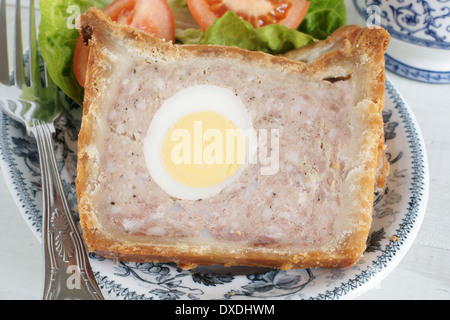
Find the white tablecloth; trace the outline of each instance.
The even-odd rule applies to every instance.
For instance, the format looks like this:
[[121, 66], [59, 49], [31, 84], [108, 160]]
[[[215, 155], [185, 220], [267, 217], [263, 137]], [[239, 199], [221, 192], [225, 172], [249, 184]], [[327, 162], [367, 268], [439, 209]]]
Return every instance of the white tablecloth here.
[[[430, 171], [430, 193], [427, 211], [420, 231], [410, 250], [394, 271], [372, 289], [358, 298], [361, 299], [450, 299], [450, 151], [450, 85], [434, 85], [421, 83], [405, 79], [388, 72], [389, 77], [410, 106], [418, 121], [423, 133], [429, 159]], [[39, 241], [35, 238], [17, 209], [3, 178], [0, 178], [0, 299], [40, 299], [42, 287], [42, 255]], [[349, 7], [349, 21], [351, 22], [353, 13]]]

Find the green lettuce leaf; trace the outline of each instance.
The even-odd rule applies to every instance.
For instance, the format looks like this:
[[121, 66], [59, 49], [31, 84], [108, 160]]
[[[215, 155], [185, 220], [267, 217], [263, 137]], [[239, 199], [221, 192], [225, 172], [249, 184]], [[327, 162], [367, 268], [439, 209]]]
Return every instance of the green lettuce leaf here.
[[84, 90], [78, 83], [75, 77], [73, 69], [73, 56], [76, 43], [79, 37], [79, 33], [74, 27], [76, 13], [83, 13], [90, 7], [97, 7], [103, 10], [113, 0], [40, 0], [41, 21], [39, 27], [38, 43], [42, 57], [46, 63], [49, 75], [58, 87], [72, 99], [80, 105], [82, 105], [83, 101]]
[[182, 44], [199, 44], [201, 41], [204, 34], [203, 30], [199, 28], [187, 28], [185, 29], [177, 29], [175, 30], [175, 34], [176, 42]]
[[311, 4], [305, 17], [298, 29], [300, 31], [310, 35], [317, 39], [322, 40], [326, 38], [334, 31], [340, 27], [347, 24], [347, 14], [345, 2], [344, 0], [310, 0]]
[[249, 50], [260, 51], [276, 54], [280, 54], [305, 45], [314, 41], [314, 37], [278, 24], [269, 25], [259, 28], [255, 28], [249, 23], [240, 18], [234, 13], [229, 11], [220, 18], [215, 20], [212, 26], [207, 29], [200, 40], [200, 44], [208, 44], [234, 46]]

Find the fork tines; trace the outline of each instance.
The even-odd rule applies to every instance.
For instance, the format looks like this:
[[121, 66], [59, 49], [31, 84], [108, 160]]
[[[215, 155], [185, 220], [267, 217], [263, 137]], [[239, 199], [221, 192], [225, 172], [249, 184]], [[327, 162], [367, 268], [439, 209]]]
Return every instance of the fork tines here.
[[[13, 84], [21, 88], [23, 85], [32, 86], [34, 81], [40, 81], [40, 76], [39, 72], [32, 72], [34, 68], [39, 68], [39, 58], [37, 50], [36, 25], [34, 0], [30, 0], [29, 5], [29, 10], [30, 16], [28, 25], [29, 27], [29, 39], [28, 60], [27, 69], [24, 68], [24, 58], [22, 36], [21, 0], [17, 0], [15, 3], [14, 26], [13, 53]], [[7, 11], [6, 0], [1, 0], [0, 13], [0, 82], [9, 85], [10, 84], [10, 75], [8, 53], [7, 18]]]
[[8, 53], [7, 44], [7, 31], [6, 8], [6, 0], [1, 0], [0, 13], [0, 83], [6, 84], [10, 84], [9, 67]]

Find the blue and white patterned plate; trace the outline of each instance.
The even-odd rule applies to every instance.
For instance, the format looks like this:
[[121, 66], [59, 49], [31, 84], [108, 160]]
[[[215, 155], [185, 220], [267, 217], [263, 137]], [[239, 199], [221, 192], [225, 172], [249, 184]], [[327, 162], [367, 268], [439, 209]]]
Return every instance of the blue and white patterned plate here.
[[[118, 263], [90, 254], [90, 261], [98, 283], [107, 299], [184, 299], [346, 299], [355, 297], [369, 289], [388, 274], [400, 261], [412, 244], [423, 219], [428, 195], [428, 168], [424, 145], [418, 125], [411, 111], [389, 80], [386, 89], [386, 105], [383, 111], [391, 172], [386, 190], [376, 195], [372, 226], [366, 252], [362, 258], [355, 266], [345, 269], [313, 269], [284, 271], [269, 269], [241, 267], [203, 267], [190, 271], [181, 270], [171, 263]], [[41, 239], [41, 185], [37, 149], [34, 140], [26, 135], [24, 128], [0, 112], [0, 135], [1, 166], [10, 189], [21, 213], [36, 236]], [[76, 216], [76, 205], [75, 186], [77, 137], [81, 116], [81, 109], [66, 101], [69, 110], [57, 124], [57, 133], [55, 138], [58, 160], [71, 206]]]

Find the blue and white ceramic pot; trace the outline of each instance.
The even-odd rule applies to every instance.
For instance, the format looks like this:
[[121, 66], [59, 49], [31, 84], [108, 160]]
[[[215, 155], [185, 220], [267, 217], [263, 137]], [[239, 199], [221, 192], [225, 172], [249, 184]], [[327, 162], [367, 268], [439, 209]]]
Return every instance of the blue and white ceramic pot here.
[[369, 24], [379, 24], [388, 30], [392, 38], [386, 56], [386, 68], [391, 71], [402, 76], [419, 81], [430, 83], [450, 83], [450, 0], [352, 0], [355, 7], [361, 17]]

